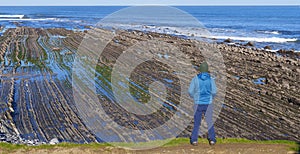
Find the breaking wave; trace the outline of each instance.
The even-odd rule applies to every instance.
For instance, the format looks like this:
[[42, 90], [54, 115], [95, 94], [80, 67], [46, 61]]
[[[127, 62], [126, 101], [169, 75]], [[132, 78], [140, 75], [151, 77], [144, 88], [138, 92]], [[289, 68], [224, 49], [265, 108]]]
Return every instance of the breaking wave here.
[[284, 38], [274, 37], [264, 38], [248, 37], [241, 37], [225, 36], [208, 36], [209, 38], [222, 39], [229, 39], [242, 41], [246, 41], [263, 42], [280, 43], [291, 42], [295, 42], [299, 40], [296, 38]]

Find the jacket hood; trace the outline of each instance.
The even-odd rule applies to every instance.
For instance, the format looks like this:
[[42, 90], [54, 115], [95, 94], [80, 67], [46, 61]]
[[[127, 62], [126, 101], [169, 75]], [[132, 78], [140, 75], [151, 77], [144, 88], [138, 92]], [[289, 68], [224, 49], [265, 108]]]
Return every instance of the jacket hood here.
[[208, 66], [207, 62], [202, 62], [204, 63], [200, 64], [200, 72], [205, 73], [203, 72], [208, 72]]
[[204, 72], [199, 74], [198, 75], [199, 79], [204, 80], [211, 78], [210, 77], [210, 75], [208, 73]]

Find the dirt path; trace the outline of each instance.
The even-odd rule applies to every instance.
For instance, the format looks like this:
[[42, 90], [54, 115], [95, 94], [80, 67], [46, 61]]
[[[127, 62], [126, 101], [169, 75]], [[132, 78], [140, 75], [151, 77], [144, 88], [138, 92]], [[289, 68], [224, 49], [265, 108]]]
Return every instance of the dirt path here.
[[[83, 147], [69, 148], [64, 148], [58, 147], [60, 148], [42, 149], [36, 149], [28, 151], [23, 150], [19, 150], [14, 153], [28, 153], [32, 154], [37, 153], [41, 154], [44, 153], [55, 153], [64, 154], [68, 153], [77, 154], [83, 154], [81, 153], [87, 154], [100, 153], [100, 154], [104, 153], [109, 154], [151, 154], [155, 153], [172, 154], [203, 154], [201, 153], [208, 154], [292, 154], [296, 153], [292, 151], [288, 145], [276, 144], [269, 144], [237, 143], [233, 143], [229, 144], [218, 144], [214, 146], [210, 146], [207, 144], [201, 144], [197, 146], [192, 146], [188, 144], [183, 144], [179, 146], [165, 147], [160, 147], [155, 149], [135, 151], [122, 149], [113, 147], [103, 147], [95, 149]], [[2, 153], [1, 149], [0, 153]]]
[[208, 144], [202, 144], [198, 146], [197, 147], [189, 145], [185, 145], [174, 147], [170, 147], [159, 149], [155, 149], [150, 152], [157, 153], [173, 153], [171, 154], [178, 153], [187, 153], [191, 154], [193, 153], [197, 154], [202, 153], [215, 154], [213, 153], [222, 154], [257, 154], [278, 153], [282, 154], [289, 153], [293, 153], [293, 152], [289, 150], [289, 147], [285, 145], [265, 144], [221, 144], [213, 146], [209, 146]]

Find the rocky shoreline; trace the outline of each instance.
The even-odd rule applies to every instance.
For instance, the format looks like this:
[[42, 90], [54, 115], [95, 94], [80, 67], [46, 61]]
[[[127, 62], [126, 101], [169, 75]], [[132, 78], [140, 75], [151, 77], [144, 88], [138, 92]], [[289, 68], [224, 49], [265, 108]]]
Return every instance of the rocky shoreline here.
[[[72, 61], [85, 32], [76, 32], [63, 29], [39, 29], [23, 27], [19, 27], [15, 29], [8, 29], [0, 39], [0, 80], [1, 93], [0, 101], [6, 103], [6, 107], [1, 106], [1, 110], [5, 111], [1, 119], [1, 132], [6, 137], [2, 141], [35, 145], [49, 143], [56, 138], [60, 141], [82, 143], [100, 141], [95, 135], [90, 132], [80, 118], [78, 117], [72, 94], [70, 69]], [[216, 123], [217, 137], [227, 138], [229, 137], [244, 138], [256, 140], [266, 140], [279, 139], [300, 141], [300, 135], [298, 129], [300, 125], [300, 68], [299, 53], [290, 51], [280, 50], [276, 52], [272, 52], [265, 49], [258, 49], [250, 45], [244, 46], [231, 45], [226, 43], [214, 44], [203, 43], [219, 49], [222, 55], [226, 66], [227, 88], [225, 101], [219, 118]], [[138, 31], [122, 31], [108, 46], [106, 50], [108, 60], [99, 62], [101, 66], [110, 67], [118, 55], [138, 41], [155, 39], [178, 46], [191, 60], [196, 67], [203, 61], [203, 57], [196, 51], [192, 40], [156, 33], [145, 33]], [[108, 112], [117, 119], [122, 118], [121, 123], [129, 127], [139, 127], [135, 121], [127, 120], [133, 118], [139, 121], [139, 117], [128, 117], [122, 112], [114, 112], [123, 110], [104, 100], [102, 101]], [[189, 136], [191, 129], [190, 125], [180, 136]], [[148, 124], [140, 123], [146, 128]]]
[[296, 52], [294, 49], [288, 50], [285, 49], [273, 50], [272, 47], [268, 46], [268, 45], [261, 49], [256, 48], [255, 46], [255, 42], [251, 41], [243, 43], [245, 44], [234, 42], [234, 40], [232, 40], [228, 38], [222, 42], [218, 42], [221, 44], [226, 44], [230, 46], [243, 47], [251, 48], [253, 50], [258, 50], [266, 52], [273, 52], [280, 56], [289, 57], [293, 59], [300, 59], [300, 52]]

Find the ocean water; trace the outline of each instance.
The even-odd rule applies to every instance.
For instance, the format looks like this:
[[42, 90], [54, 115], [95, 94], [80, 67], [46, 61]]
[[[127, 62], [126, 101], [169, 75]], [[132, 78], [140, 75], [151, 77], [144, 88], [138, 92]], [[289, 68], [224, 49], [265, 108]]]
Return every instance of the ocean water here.
[[[189, 37], [201, 38], [197, 36], [199, 30], [205, 28], [210, 32], [209, 38], [213, 38], [218, 42], [230, 38], [236, 42], [243, 44], [254, 40], [256, 47], [261, 48], [267, 45], [271, 46], [273, 50], [284, 49], [300, 51], [300, 6], [177, 6], [177, 8], [190, 14], [202, 23], [204, 27], [200, 27], [192, 22], [184, 22], [175, 14], [170, 14], [171, 17], [166, 19], [162, 18], [145, 19], [140, 16], [129, 16], [114, 21], [115, 25], [119, 25], [118, 28], [129, 29], [135, 29], [147, 31], [153, 31]], [[95, 26], [100, 20], [114, 12], [128, 7], [122, 6], [45, 6], [41, 7], [33, 6], [20, 6], [16, 7], [10, 6], [2, 6], [0, 9], [0, 25], [4, 27], [0, 33], [1, 34], [8, 28], [13, 28], [17, 26], [24, 26], [46, 28], [60, 27], [75, 30], [82, 30], [87, 29], [87, 26]], [[152, 17], [155, 16], [159, 17], [167, 12], [159, 11], [153, 11]], [[143, 9], [141, 9], [139, 14], [143, 14]]]

